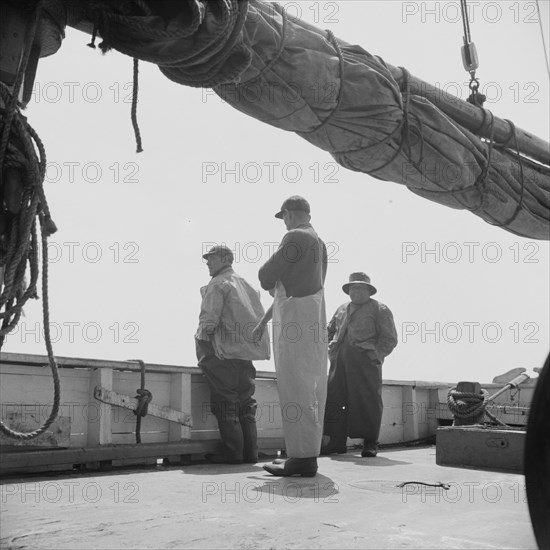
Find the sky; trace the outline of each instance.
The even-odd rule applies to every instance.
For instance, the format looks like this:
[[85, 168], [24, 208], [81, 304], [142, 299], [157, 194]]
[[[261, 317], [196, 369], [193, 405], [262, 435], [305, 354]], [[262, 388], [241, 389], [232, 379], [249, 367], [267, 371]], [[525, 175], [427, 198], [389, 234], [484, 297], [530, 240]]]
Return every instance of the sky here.
[[[522, 238], [491, 226], [468, 212], [453, 210], [413, 195], [403, 186], [345, 170], [327, 154], [291, 133], [281, 131], [241, 114], [208, 90], [187, 88], [168, 81], [153, 64], [140, 63], [138, 119], [145, 151], [137, 155], [130, 117], [132, 60], [113, 50], [106, 55], [87, 47], [89, 36], [69, 28], [60, 51], [39, 61], [33, 97], [24, 113], [45, 144], [48, 162], [45, 191], [58, 232], [49, 239], [50, 313], [54, 352], [59, 356], [118, 360], [143, 359], [146, 363], [195, 366], [194, 335], [200, 306], [199, 288], [210, 280], [201, 255], [211, 244], [225, 243], [235, 251], [235, 270], [259, 289], [258, 271], [285, 233], [284, 223], [274, 217], [284, 199], [293, 194], [305, 195], [311, 205], [313, 226], [328, 245], [329, 263], [325, 289], [328, 318], [348, 298], [341, 290], [351, 271], [365, 271], [378, 289], [377, 299], [392, 309], [400, 343], [383, 365], [384, 379], [453, 382], [464, 380], [486, 382], [515, 367], [541, 367], [550, 348], [549, 242]], [[468, 79], [461, 60], [462, 28], [457, 2], [354, 1], [281, 2], [290, 16], [303, 18], [419, 77], [465, 99]], [[495, 115], [549, 141], [549, 81], [536, 2], [469, 2], [471, 33], [479, 54], [481, 91], [488, 96], [486, 105]], [[2, 351], [46, 355], [42, 333], [41, 302], [31, 301], [16, 331], [8, 337]], [[549, 2], [544, 0], [539, 4], [548, 48]], [[257, 370], [275, 370], [272, 361], [256, 362]], [[260, 296], [266, 310], [272, 299], [264, 290]]]

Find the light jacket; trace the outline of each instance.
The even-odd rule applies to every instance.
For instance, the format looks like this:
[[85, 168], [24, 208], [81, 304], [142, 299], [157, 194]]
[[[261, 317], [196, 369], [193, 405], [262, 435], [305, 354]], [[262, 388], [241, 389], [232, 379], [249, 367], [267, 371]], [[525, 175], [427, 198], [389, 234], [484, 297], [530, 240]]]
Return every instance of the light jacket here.
[[261, 303], [259, 292], [252, 287], [246, 280], [234, 272], [230, 265], [212, 277], [208, 285], [200, 289], [202, 298], [201, 309], [199, 317], [199, 325], [195, 334], [196, 340], [210, 340], [218, 358], [225, 359], [258, 360], [269, 359], [270, 355], [269, 344], [269, 337], [266, 330], [260, 341], [254, 341], [252, 337], [252, 331], [264, 314], [264, 309]]

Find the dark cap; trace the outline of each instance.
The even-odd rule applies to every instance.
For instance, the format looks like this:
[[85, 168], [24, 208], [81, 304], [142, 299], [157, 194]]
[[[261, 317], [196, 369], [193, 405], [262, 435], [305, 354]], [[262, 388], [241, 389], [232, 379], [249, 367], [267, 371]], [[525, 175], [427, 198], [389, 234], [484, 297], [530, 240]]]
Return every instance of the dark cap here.
[[224, 245], [215, 245], [209, 250], [201, 256], [205, 259], [211, 255], [219, 255], [223, 258], [229, 258], [232, 264], [234, 257], [232, 250], [228, 247]]
[[310, 206], [307, 200], [300, 196], [296, 195], [288, 198], [284, 201], [279, 212], [275, 214], [275, 217], [281, 219], [283, 218], [283, 210], [288, 210], [303, 211], [309, 214], [310, 212]]
[[349, 294], [349, 288], [351, 284], [362, 284], [368, 286], [372, 295], [374, 295], [377, 291], [376, 287], [371, 284], [371, 280], [369, 276], [362, 272], [355, 272], [349, 275], [349, 282], [343, 285], [342, 289], [343, 289], [344, 293]]

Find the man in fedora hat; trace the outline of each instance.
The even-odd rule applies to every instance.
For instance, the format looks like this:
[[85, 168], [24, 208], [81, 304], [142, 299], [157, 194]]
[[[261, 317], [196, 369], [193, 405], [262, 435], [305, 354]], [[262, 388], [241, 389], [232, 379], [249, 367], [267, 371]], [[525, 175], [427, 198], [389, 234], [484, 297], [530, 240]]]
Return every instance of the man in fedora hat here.
[[317, 460], [320, 450], [322, 439], [327, 374], [326, 313], [323, 287], [327, 268], [327, 253], [325, 244], [319, 237], [310, 223], [310, 205], [302, 196], [293, 196], [285, 200], [275, 217], [283, 220], [288, 231], [273, 256], [260, 268], [259, 277], [262, 287], [274, 296], [273, 305], [258, 326], [258, 334], [262, 333], [266, 322], [273, 316], [273, 349], [282, 417], [287, 459], [263, 466], [269, 473], [279, 476], [314, 476], [317, 471]]
[[221, 245], [213, 247], [204, 254], [211, 279], [207, 286], [201, 288], [202, 301], [198, 328], [195, 335], [198, 364], [202, 370], [210, 390], [211, 398], [211, 409], [217, 420], [222, 444], [222, 454], [209, 454], [205, 456], [209, 462], [235, 464], [254, 463], [258, 460], [256, 423], [255, 419], [256, 403], [254, 396], [256, 371], [251, 360], [270, 359], [268, 334], [259, 339], [252, 336], [252, 331], [264, 314], [258, 291], [232, 269], [233, 253], [228, 247]]
[[382, 388], [382, 377], [381, 368], [385, 357], [390, 354], [397, 344], [397, 334], [392, 314], [388, 307], [372, 298], [377, 291], [366, 274], [361, 272], [350, 274], [349, 281], [341, 287], [351, 300], [338, 308], [328, 326], [330, 368], [328, 378], [327, 399], [324, 422], [324, 435], [329, 437], [329, 441], [322, 447], [321, 454], [345, 453], [347, 437], [364, 439], [362, 457], [375, 457], [377, 453], [378, 441], [383, 409], [381, 392]]

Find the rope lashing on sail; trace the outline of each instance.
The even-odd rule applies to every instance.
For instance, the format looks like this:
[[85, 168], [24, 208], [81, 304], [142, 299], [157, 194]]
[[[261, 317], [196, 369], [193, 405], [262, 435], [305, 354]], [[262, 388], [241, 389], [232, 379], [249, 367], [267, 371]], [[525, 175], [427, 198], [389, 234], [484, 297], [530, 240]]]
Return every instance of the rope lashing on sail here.
[[[506, 148], [512, 139], [514, 140], [515, 154], [519, 169], [520, 197], [518, 202], [511, 216], [503, 222], [499, 222], [490, 216], [492, 225], [503, 228], [514, 221], [523, 208], [523, 203], [525, 188], [525, 179], [523, 165], [523, 159], [520, 153], [517, 138], [515, 125], [512, 121], [505, 119], [510, 126], [510, 135], [504, 144], [500, 144], [500, 148]], [[487, 159], [482, 171], [476, 180], [475, 186], [479, 188], [482, 203], [479, 207], [484, 208], [483, 200], [487, 197], [485, 181], [492, 162], [492, 151], [495, 146], [494, 137], [494, 116], [491, 111], [480, 107], [483, 114], [483, 121], [478, 131], [487, 124], [488, 114], [490, 119], [489, 125], [490, 131], [490, 137], [483, 141], [488, 142], [487, 155]]]
[[[0, 350], [3, 345], [6, 335], [14, 329], [20, 318], [23, 307], [29, 298], [37, 298], [37, 284], [39, 276], [39, 249], [36, 220], [38, 216], [41, 234], [42, 264], [43, 328], [48, 357], [54, 384], [54, 401], [50, 414], [41, 427], [31, 432], [21, 432], [12, 430], [0, 419], [0, 432], [11, 438], [22, 440], [32, 439], [44, 433], [57, 418], [60, 402], [60, 383], [57, 363], [54, 356], [51, 339], [49, 321], [48, 266], [47, 239], [57, 229], [51, 218], [43, 188], [46, 165], [45, 149], [39, 137], [21, 113], [17, 100], [23, 81], [41, 12], [42, 2], [36, 2], [33, 15], [28, 21], [22, 57], [12, 91], [5, 85], [0, 86], [0, 93], [5, 110], [1, 111], [2, 131], [0, 142], [0, 218], [5, 223], [0, 234], [0, 266], [4, 269], [0, 289], [0, 316], [2, 323], [0, 330]], [[30, 281], [26, 283], [27, 261], [29, 265]]]
[[[403, 83], [401, 87], [403, 106], [403, 117], [395, 129], [384, 138], [369, 146], [361, 148], [365, 151], [380, 147], [393, 141], [399, 141], [398, 146], [392, 156], [379, 166], [364, 171], [375, 178], [374, 174], [389, 165], [396, 160], [406, 146], [408, 150], [408, 154], [411, 163], [416, 169], [420, 171], [420, 165], [423, 159], [423, 151], [424, 143], [422, 133], [422, 122], [415, 114], [415, 119], [418, 125], [418, 130], [410, 125], [409, 103], [411, 95], [410, 84], [410, 73], [403, 67], [399, 67], [403, 72]], [[339, 43], [332, 31], [327, 30], [328, 39], [334, 47], [339, 59], [339, 73], [340, 82], [344, 82], [345, 76], [343, 53]], [[418, 161], [413, 161], [411, 157], [410, 135], [413, 130], [421, 141], [420, 154]], [[322, 124], [316, 127], [311, 133], [319, 131], [323, 126], [327, 124], [339, 108], [342, 101], [344, 87], [340, 85], [335, 107], [329, 116], [323, 120]], [[284, 22], [288, 16], [285, 11], [281, 9], [281, 15]], [[307, 135], [307, 132], [301, 132], [300, 135]], [[281, 45], [284, 46], [284, 39]]]
[[502, 426], [507, 426], [486, 409], [489, 402], [489, 395], [487, 390], [482, 389], [481, 393], [467, 392], [458, 392], [455, 386], [449, 390], [447, 398], [447, 404], [449, 409], [455, 418], [471, 418], [473, 423], [480, 423], [485, 414], [494, 422]]
[[[398, 147], [394, 154], [381, 165], [373, 169], [365, 170], [365, 173], [372, 175], [388, 166], [396, 160], [406, 146], [408, 153], [409, 163], [421, 172], [420, 166], [423, 160], [424, 139], [422, 133], [422, 122], [418, 116], [413, 115], [418, 125], [418, 129], [410, 125], [409, 107], [411, 94], [410, 85], [410, 74], [408, 70], [403, 67], [399, 67], [403, 73], [403, 82], [401, 86], [403, 113], [401, 121], [397, 126], [386, 138], [375, 144], [369, 147], [363, 148], [365, 150], [382, 145], [400, 136]], [[415, 133], [420, 140], [420, 152], [419, 157], [416, 161], [412, 159], [410, 139], [411, 139], [411, 133]]]
[[[184, 7], [189, 16], [182, 25], [167, 27], [161, 17], [157, 17], [144, 0], [134, 0], [117, 6], [107, 0], [101, 0], [93, 3], [86, 12], [86, 17], [92, 21], [103, 41], [99, 46], [104, 53], [112, 48], [134, 58], [139, 54], [139, 60], [155, 63], [168, 78], [179, 83], [195, 87], [213, 87], [222, 83], [235, 80], [250, 63], [251, 54], [242, 43], [242, 30], [247, 17], [248, 0], [225, 0], [218, 2], [203, 0], [190, 0]], [[214, 19], [207, 29], [200, 26], [210, 14]], [[139, 44], [127, 37], [139, 36]], [[151, 44], [151, 52], [146, 48]]]

